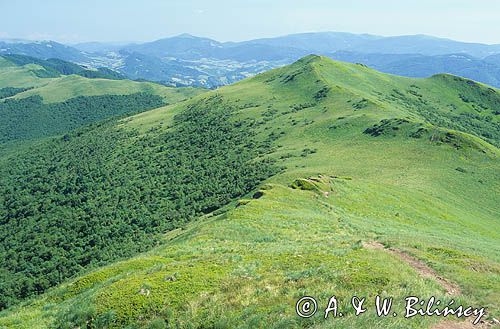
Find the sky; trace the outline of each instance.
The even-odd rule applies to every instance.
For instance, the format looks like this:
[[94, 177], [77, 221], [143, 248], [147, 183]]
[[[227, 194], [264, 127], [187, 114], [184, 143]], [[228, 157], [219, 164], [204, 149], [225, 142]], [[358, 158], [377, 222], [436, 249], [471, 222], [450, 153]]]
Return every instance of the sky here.
[[211, 38], [221, 41], [238, 41], [296, 33], [330, 31], [365, 33], [388, 36], [393, 35], [424, 34], [464, 41], [500, 44], [500, 1], [494, 0], [341, 0], [308, 0], [304, 1], [288, 0], [82, 0], [24, 0], [20, 1], [0, 0], [0, 38], [16, 38], [36, 40], [53, 40], [66, 43], [73, 43], [93, 41], [110, 42], [144, 42], [185, 33]]

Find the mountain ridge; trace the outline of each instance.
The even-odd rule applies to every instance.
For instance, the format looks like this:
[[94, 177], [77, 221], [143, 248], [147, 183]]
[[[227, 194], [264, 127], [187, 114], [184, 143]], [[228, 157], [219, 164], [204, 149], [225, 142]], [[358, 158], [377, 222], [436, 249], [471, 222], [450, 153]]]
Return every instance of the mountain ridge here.
[[[466, 77], [499, 87], [500, 83], [500, 63], [495, 58], [495, 54], [500, 53], [500, 46], [463, 42], [423, 35], [399, 36], [385, 37], [366, 34], [358, 34], [339, 32], [314, 32], [237, 42], [220, 42], [212, 39], [183, 34], [150, 42], [118, 45], [116, 43], [84, 44], [75, 60], [75, 52], [79, 51], [73, 48], [66, 54], [58, 55], [63, 59], [72, 58], [75, 62], [96, 68], [103, 66], [123, 73], [134, 79], [143, 79], [156, 81], [172, 86], [199, 86], [211, 88], [229, 84], [264, 71], [289, 64], [310, 53], [315, 53], [350, 62], [359, 62], [384, 72], [412, 77], [423, 77], [439, 73], [449, 73]], [[45, 58], [52, 57], [44, 43], [34, 44], [14, 45], [14, 50], [0, 46], [0, 52], [15, 52]], [[61, 44], [57, 49], [65, 49]], [[453, 54], [462, 54], [454, 58]]]

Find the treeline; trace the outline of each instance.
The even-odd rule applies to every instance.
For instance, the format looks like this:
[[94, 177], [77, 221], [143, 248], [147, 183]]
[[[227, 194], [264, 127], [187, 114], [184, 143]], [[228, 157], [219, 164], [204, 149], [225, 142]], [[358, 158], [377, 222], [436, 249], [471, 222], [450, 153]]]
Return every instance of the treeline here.
[[7, 99], [0, 103], [0, 143], [9, 141], [24, 140], [57, 135], [85, 125], [105, 119], [113, 116], [133, 114], [165, 105], [160, 96], [143, 93], [135, 93], [137, 94], [125, 95], [81, 96], [58, 103], [45, 104], [40, 96], [33, 96], [22, 99]]
[[80, 66], [80, 65], [55, 58], [48, 59], [46, 60], [18, 54], [8, 54], [1, 56], [9, 61], [17, 65], [21, 66], [29, 64], [35, 64], [43, 67], [43, 69], [34, 71], [35, 75], [41, 78], [55, 78], [61, 75], [71, 75], [73, 74], [82, 76], [88, 78], [97, 78], [117, 80], [126, 79], [125, 76], [117, 72], [107, 68], [98, 68], [93, 70]]
[[6, 87], [4, 88], [0, 88], [0, 100], [6, 98], [14, 96], [19, 93], [29, 90], [31, 88], [18, 88], [10, 87]]
[[258, 184], [278, 171], [273, 162], [259, 157], [269, 151], [276, 137], [272, 135], [260, 141], [252, 129], [253, 122], [236, 120], [230, 116], [233, 109], [217, 97], [190, 107], [174, 119], [175, 127], [170, 130], [153, 130], [144, 135], [117, 126], [116, 121], [94, 124], [54, 140], [4, 163], [0, 168], [0, 309], [45, 290], [86, 269], [146, 250], [157, 243], [160, 234], [184, 224], [200, 215], [211, 212], [254, 189]]

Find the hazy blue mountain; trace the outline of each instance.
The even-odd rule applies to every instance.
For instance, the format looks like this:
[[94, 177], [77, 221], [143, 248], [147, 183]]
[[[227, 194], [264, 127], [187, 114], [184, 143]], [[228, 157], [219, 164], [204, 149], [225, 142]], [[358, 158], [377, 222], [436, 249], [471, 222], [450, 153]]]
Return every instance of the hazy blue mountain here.
[[327, 53], [328, 56], [332, 58], [337, 60], [355, 63], [361, 63], [369, 66], [376, 67], [385, 67], [390, 64], [398, 61], [425, 58], [430, 57], [425, 55], [415, 54], [394, 54], [386, 53], [388, 54], [374, 53], [363, 53], [351, 51], [343, 50], [339, 51]]
[[86, 42], [84, 43], [80, 43], [73, 45], [73, 47], [81, 51], [88, 53], [99, 53], [116, 52], [129, 45], [126, 43], [114, 43], [92, 42]]
[[224, 47], [213, 50], [210, 57], [224, 60], [249, 61], [270, 61], [293, 60], [297, 59], [309, 54], [309, 51], [290, 47], [282, 47], [257, 44], [237, 44], [235, 45], [225, 45]]
[[500, 53], [500, 45], [490, 45], [475, 43], [469, 43], [423, 35], [418, 35], [387, 37], [376, 36], [367, 34], [355, 34], [339, 32], [322, 32], [320, 33], [312, 33], [294, 34], [275, 38], [259, 39], [248, 41], [243, 43], [262, 44], [285, 47], [297, 48], [320, 53], [344, 50], [366, 53], [409, 54], [437, 55], [455, 53], [464, 53], [481, 58], [496, 53]]
[[485, 58], [484, 60], [489, 63], [494, 63], [492, 64], [500, 65], [500, 54], [494, 54], [496, 55], [491, 55]]
[[447, 73], [464, 77], [491, 85], [496, 86], [500, 86], [500, 66], [495, 64], [489, 63], [483, 60], [476, 59], [468, 55], [460, 54], [453, 54], [449, 55], [425, 56], [409, 59], [405, 59], [391, 63], [384, 68], [384, 72], [415, 77], [426, 77], [441, 73]]
[[0, 55], [5, 54], [19, 54], [44, 59], [53, 58], [57, 58], [68, 61], [77, 62], [85, 62], [87, 59], [86, 55], [80, 51], [72, 47], [51, 41], [45, 41], [29, 42], [25, 41], [21, 42], [4, 42], [0, 42]]
[[277, 46], [255, 43], [221, 43], [212, 39], [196, 37], [188, 34], [183, 34], [175, 37], [162, 39], [152, 42], [141, 44], [130, 45], [123, 48], [124, 51], [162, 58], [168, 57], [186, 60], [198, 60], [204, 58], [211, 58], [225, 60], [248, 61], [259, 61], [266, 60], [271, 61], [287, 59], [297, 59], [307, 54], [309, 50], [283, 46]]
[[123, 50], [131, 52], [140, 53], [151, 56], [162, 57], [173, 57], [183, 59], [195, 59], [208, 57], [214, 49], [222, 47], [222, 44], [212, 39], [196, 37], [188, 34], [183, 34], [175, 37], [162, 39], [147, 43], [130, 45], [123, 48]]
[[330, 52], [345, 49], [351, 49], [356, 48], [370, 41], [374, 41], [383, 38], [383, 37], [366, 34], [356, 34], [340, 32], [321, 32], [317, 33], [307, 33], [295, 34], [272, 38], [257, 39], [240, 43], [238, 44], [258, 44], [279, 47], [295, 48], [305, 50], [314, 53], [319, 53]]
[[387, 73], [411, 77], [428, 77], [440, 73], [447, 73], [461, 76], [495, 86], [500, 86], [500, 65], [484, 60], [478, 59], [466, 54], [454, 54], [431, 56], [416, 54], [368, 54], [345, 51], [339, 51], [328, 55], [332, 58], [343, 61], [355, 63], [361, 63], [381, 71]]
[[119, 53], [123, 58], [123, 64], [117, 69], [132, 79], [143, 79], [160, 82], [167, 85], [174, 86], [196, 86], [212, 88], [233, 83], [256, 74], [281, 66], [288, 62], [282, 61], [240, 62], [235, 60], [211, 59], [188, 60], [176, 59], [161, 59], [157, 57], [136, 53], [130, 53], [123, 51]]
[[273, 38], [266, 38], [240, 42], [221, 42], [211, 39], [185, 34], [140, 44], [127, 44], [88, 42], [69, 47], [53, 42], [0, 42], [0, 54], [5, 53], [22, 54], [44, 59], [57, 58], [82, 64], [93, 68], [104, 67], [117, 71], [134, 79], [145, 79], [164, 83], [170, 85], [185, 85], [215, 87], [231, 83], [267, 70], [289, 64], [308, 54], [326, 55], [344, 61], [362, 63], [384, 72], [413, 77], [425, 77], [440, 73], [451, 73], [499, 87], [500, 45], [490, 45], [474, 43], [468, 43], [422, 35], [387, 37], [364, 34], [357, 34], [337, 32], [295, 34]]
[[440, 38], [424, 35], [412, 35], [410, 36], [401, 36], [380, 38], [376, 40], [371, 40], [356, 47], [345, 48], [341, 50], [350, 50], [358, 52], [373, 53], [381, 53], [404, 54], [413, 53], [427, 55], [439, 55], [459, 53], [468, 54], [475, 57], [482, 58], [500, 52], [500, 45], [490, 45], [475, 43], [469, 43], [456, 41], [448, 39]]
[[195, 69], [190, 68], [177, 60], [162, 60], [156, 57], [138, 53], [131, 53], [124, 51], [120, 53], [124, 58], [124, 63], [120, 70], [123, 73], [133, 79], [144, 79], [154, 81], [163, 82], [170, 85], [203, 85], [196, 82], [204, 77], [206, 81], [206, 74]]
[[[491, 53], [500, 53], [500, 45], [490, 45], [467, 43], [421, 35], [393, 37], [385, 37], [363, 34], [326, 32], [324, 33], [307, 33], [247, 41], [222, 43], [208, 38], [201, 38], [186, 34], [147, 43], [126, 46], [120, 54], [124, 57], [124, 64], [117, 69], [131, 77], [165, 82], [169, 84], [194, 85], [210, 87], [227, 84], [268, 69], [288, 64], [310, 53], [326, 55], [339, 60], [362, 63], [384, 72], [412, 77], [426, 77], [439, 73], [448, 73], [462, 76], [496, 86], [500, 86], [500, 60]], [[488, 55], [488, 59], [480, 59]]]

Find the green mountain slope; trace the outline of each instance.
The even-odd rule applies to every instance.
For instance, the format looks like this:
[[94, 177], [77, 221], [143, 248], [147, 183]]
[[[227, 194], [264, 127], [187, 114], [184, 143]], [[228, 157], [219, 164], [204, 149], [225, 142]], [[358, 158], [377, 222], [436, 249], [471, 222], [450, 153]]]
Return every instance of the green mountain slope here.
[[[15, 61], [8, 61], [11, 57], [0, 57], [0, 143], [29, 140], [61, 134], [75, 128], [111, 117], [123, 115], [130, 115], [180, 101], [204, 91], [192, 88], [169, 88], [156, 84], [145, 82], [135, 82], [127, 80], [115, 80], [96, 78], [91, 79], [77, 75], [61, 75], [58, 71], [56, 75], [48, 74], [55, 70], [53, 66], [63, 72], [71, 72], [72, 67], [66, 68], [70, 63], [62, 63], [55, 61], [38, 61], [44, 65], [48, 63], [52, 66], [42, 66]], [[47, 72], [48, 79], [38, 72]]]
[[[76, 132], [68, 142], [56, 141], [37, 153], [3, 161], [0, 187], [13, 186], [25, 199], [41, 185], [51, 189], [51, 199], [38, 195], [17, 203], [4, 197], [0, 200], [3, 231], [18, 232], [13, 244], [5, 236], [1, 238], [3, 251], [16, 250], [2, 267], [33, 277], [48, 268], [56, 276], [59, 259], [48, 254], [89, 259], [85, 252], [64, 255], [63, 249], [94, 247], [97, 240], [105, 252], [82, 267], [91, 268], [113, 259], [127, 245], [131, 253], [151, 246], [137, 236], [155, 236], [153, 249], [141, 255], [105, 266], [66, 282], [33, 299], [1, 312], [0, 325], [9, 328], [120, 328], [124, 327], [175, 328], [374, 328], [426, 328], [442, 320], [436, 317], [403, 318], [405, 296], [435, 297], [445, 302], [453, 298], [462, 305], [485, 306], [488, 319], [499, 316], [500, 266], [500, 226], [498, 221], [500, 186], [498, 90], [447, 74], [425, 79], [409, 79], [380, 73], [360, 65], [342, 63], [311, 55], [292, 65], [195, 97], [190, 100]], [[40, 219], [48, 227], [68, 227], [62, 234], [83, 233], [67, 246], [40, 255], [40, 247], [49, 248], [43, 240], [26, 244]], [[372, 309], [375, 295], [394, 296], [397, 317], [377, 318]], [[295, 302], [303, 296], [315, 296], [321, 305], [317, 315], [301, 320], [295, 313]], [[324, 320], [322, 312], [331, 295], [336, 295], [346, 316]], [[347, 304], [353, 295], [369, 298], [369, 312], [356, 318]], [[85, 229], [64, 224], [64, 215], [73, 212], [73, 221], [87, 219]], [[18, 266], [35, 254], [39, 256], [36, 269]], [[81, 183], [64, 168], [75, 168], [90, 183]], [[41, 181], [56, 160], [57, 178]], [[166, 233], [160, 240], [153, 233], [173, 229], [186, 220], [192, 222]], [[45, 155], [33, 174], [30, 165], [13, 165], [32, 162]], [[104, 193], [85, 193], [102, 181]], [[111, 225], [107, 234], [88, 234], [103, 231], [103, 225]], [[19, 287], [19, 283], [4, 283], [3, 288]], [[3, 269], [6, 279], [15, 275]], [[69, 186], [52, 187], [58, 181]], [[96, 149], [108, 156], [94, 155]], [[69, 192], [58, 200], [61, 191]], [[121, 183], [131, 182], [122, 190]]]
[[36, 95], [41, 96], [46, 103], [50, 103], [61, 102], [77, 96], [123, 95], [145, 92], [158, 95], [165, 98], [172, 97], [172, 102], [184, 99], [188, 96], [193, 96], [203, 91], [195, 88], [169, 88], [155, 83], [130, 81], [130, 80], [91, 79], [76, 75], [62, 75], [56, 78], [42, 78], [36, 75], [36, 71], [45, 69], [43, 67], [35, 64], [17, 65], [0, 56], [0, 89], [8, 87], [23, 88], [30, 88], [30, 90], [16, 94], [13, 98], [20, 99]]

